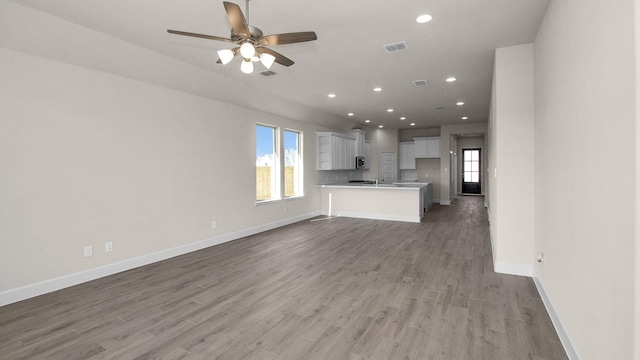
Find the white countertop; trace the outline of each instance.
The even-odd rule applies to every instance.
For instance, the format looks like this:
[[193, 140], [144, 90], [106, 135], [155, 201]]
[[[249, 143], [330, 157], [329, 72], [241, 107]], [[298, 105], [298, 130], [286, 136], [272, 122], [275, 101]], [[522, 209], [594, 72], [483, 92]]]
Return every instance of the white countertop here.
[[402, 182], [397, 182], [393, 183], [372, 184], [354, 183], [346, 183], [323, 185], [318, 185], [318, 187], [325, 188], [341, 188], [364, 189], [374, 189], [397, 190], [412, 190], [419, 189], [423, 187], [428, 185], [430, 183]]

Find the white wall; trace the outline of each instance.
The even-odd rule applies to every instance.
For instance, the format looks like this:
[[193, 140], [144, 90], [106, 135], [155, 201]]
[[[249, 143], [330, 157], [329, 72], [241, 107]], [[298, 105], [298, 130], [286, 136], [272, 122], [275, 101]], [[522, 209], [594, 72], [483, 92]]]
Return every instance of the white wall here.
[[[162, 83], [159, 74], [168, 80], [178, 73], [197, 82], [201, 77], [223, 87], [215, 76], [182, 63], [6, 1], [0, 1], [0, 179], [0, 305], [136, 265], [155, 260], [319, 214], [320, 198], [315, 183], [315, 132], [328, 130], [313, 123], [342, 123], [349, 129], [352, 125], [300, 106], [291, 105], [292, 113], [301, 117], [294, 119], [275, 114], [278, 107], [287, 108], [288, 102], [275, 103], [272, 114], [201, 96], [196, 82], [193, 89], [172, 89], [173, 82]], [[255, 206], [255, 125], [257, 121], [304, 132], [305, 198]], [[92, 55], [74, 57], [73, 52], [90, 51], [80, 46], [92, 38], [99, 40], [101, 48], [114, 51], [113, 63], [104, 60], [93, 62]], [[134, 67], [143, 58], [148, 69], [131, 75], [123, 58], [131, 59]], [[93, 245], [95, 256], [83, 258], [83, 246]], [[42, 38], [49, 39], [54, 33], [56, 46], [41, 46]], [[115, 251], [104, 253], [105, 241], [114, 241]], [[212, 230], [211, 221], [217, 220], [217, 228]]]
[[640, 5], [638, 0], [636, 0], [634, 17], [635, 31], [635, 99], [635, 160], [635, 213], [636, 217], [635, 226], [635, 292], [634, 300], [635, 306], [635, 317], [634, 336], [635, 342], [634, 350], [635, 360], [640, 360], [640, 221], [636, 218], [640, 212], [640, 116], [640, 23]]
[[490, 149], [489, 179], [492, 193], [490, 205], [491, 232], [495, 270], [499, 272], [526, 275], [532, 275], [534, 234], [534, 151], [533, 44], [496, 49], [496, 54], [494, 74], [494, 107], [492, 113], [490, 136], [493, 140]]
[[558, 0], [551, 2], [535, 41], [535, 136], [536, 252], [544, 252], [546, 260], [543, 264], [535, 266], [535, 273], [580, 359], [640, 359], [640, 351], [633, 349], [640, 335], [634, 328], [640, 298], [634, 296], [634, 269], [640, 259], [637, 254], [638, 240], [638, 206], [634, 199], [638, 196], [637, 148], [639, 144], [636, 88], [637, 62], [635, 58], [634, 27], [638, 17], [634, 15], [634, 1]]
[[[396, 152], [396, 169], [398, 169], [398, 129], [381, 129], [377, 128], [367, 133], [367, 138], [371, 139], [371, 158], [370, 169], [364, 173], [364, 177], [370, 179], [377, 178], [381, 178], [380, 169], [380, 158], [381, 152]], [[396, 173], [396, 179], [398, 179], [397, 171]]]

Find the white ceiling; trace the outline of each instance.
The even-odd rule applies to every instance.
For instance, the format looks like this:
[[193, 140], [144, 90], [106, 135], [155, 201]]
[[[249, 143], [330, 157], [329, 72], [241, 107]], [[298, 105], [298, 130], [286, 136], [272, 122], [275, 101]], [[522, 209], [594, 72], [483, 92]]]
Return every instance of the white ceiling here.
[[[373, 125], [383, 124], [388, 128], [409, 128], [412, 121], [420, 128], [468, 122], [482, 122], [488, 119], [494, 54], [496, 48], [532, 42], [550, 0], [324, 0], [320, 1], [288, 0], [250, 0], [249, 24], [261, 29], [265, 35], [301, 31], [316, 31], [318, 41], [270, 47], [297, 62], [289, 68], [274, 63], [275, 76], [266, 77], [259, 74], [264, 68], [257, 63], [255, 73], [248, 75], [241, 73], [239, 58], [225, 66], [216, 64], [218, 50], [230, 47], [228, 43], [168, 34], [165, 30], [170, 29], [229, 37], [229, 25], [221, 0], [13, 0], [15, 2], [154, 51], [273, 94], [346, 119], [348, 111], [356, 114], [351, 120], [362, 121], [370, 119]], [[382, 45], [406, 41], [410, 49], [402, 52], [387, 53]], [[431, 14], [435, 20], [425, 24], [415, 23], [416, 16], [426, 13]], [[428, 86], [414, 86], [412, 80], [428, 80]], [[445, 83], [445, 77], [456, 76], [457, 82]], [[241, 8], [245, 10], [244, 0], [236, 0]], [[372, 91], [377, 85], [384, 89], [378, 93]], [[334, 92], [338, 97], [331, 99], [326, 96]], [[456, 106], [457, 101], [463, 101], [466, 105]], [[386, 108], [396, 109], [393, 113], [387, 113]], [[469, 120], [461, 120], [461, 116], [468, 116]]]

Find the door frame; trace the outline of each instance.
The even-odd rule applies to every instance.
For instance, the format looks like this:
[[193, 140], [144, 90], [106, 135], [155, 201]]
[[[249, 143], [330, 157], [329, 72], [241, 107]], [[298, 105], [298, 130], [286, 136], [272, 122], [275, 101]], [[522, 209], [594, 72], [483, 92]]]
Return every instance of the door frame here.
[[[461, 179], [460, 183], [461, 187], [459, 192], [464, 195], [483, 195], [483, 174], [482, 170], [483, 164], [483, 154], [482, 147], [469, 147], [460, 149], [461, 153], [460, 167], [461, 171], [460, 178]], [[477, 150], [479, 153], [479, 172], [478, 170], [479, 178], [478, 182], [479, 186], [479, 193], [464, 193], [464, 185], [465, 181], [464, 176], [464, 162], [465, 158], [464, 154], [465, 150]]]
[[378, 178], [381, 183], [383, 180], [383, 174], [384, 168], [383, 164], [384, 154], [392, 154], [393, 160], [394, 158], [393, 167], [394, 167], [393, 172], [393, 181], [397, 181], [397, 153], [394, 151], [382, 151], [380, 152], [379, 165], [379, 176]]

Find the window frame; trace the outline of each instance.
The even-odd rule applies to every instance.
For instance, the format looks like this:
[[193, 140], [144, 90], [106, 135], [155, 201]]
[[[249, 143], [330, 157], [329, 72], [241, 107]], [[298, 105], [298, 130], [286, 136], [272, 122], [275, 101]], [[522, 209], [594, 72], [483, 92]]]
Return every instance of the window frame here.
[[[255, 133], [255, 138], [254, 143], [256, 147], [256, 176], [255, 181], [256, 185], [255, 200], [256, 204], [262, 204], [280, 201], [282, 200], [282, 179], [281, 175], [282, 169], [281, 163], [282, 161], [281, 150], [282, 146], [280, 137], [281, 128], [278, 126], [257, 122], [254, 128]], [[258, 199], [258, 192], [257, 187], [258, 183], [257, 168], [258, 128], [258, 126], [272, 129], [273, 133], [273, 156], [272, 173], [273, 177], [271, 180], [271, 197], [267, 199]]]
[[[304, 197], [304, 161], [303, 146], [304, 136], [302, 131], [290, 128], [283, 128], [283, 154], [282, 165], [283, 173], [282, 177], [283, 181], [283, 199], [291, 199]], [[297, 183], [298, 188], [294, 195], [287, 196], [286, 191], [286, 174], [284, 173], [286, 170], [286, 160], [285, 158], [287, 149], [286, 148], [286, 136], [287, 132], [297, 134], [297, 170], [294, 177], [294, 189]]]

